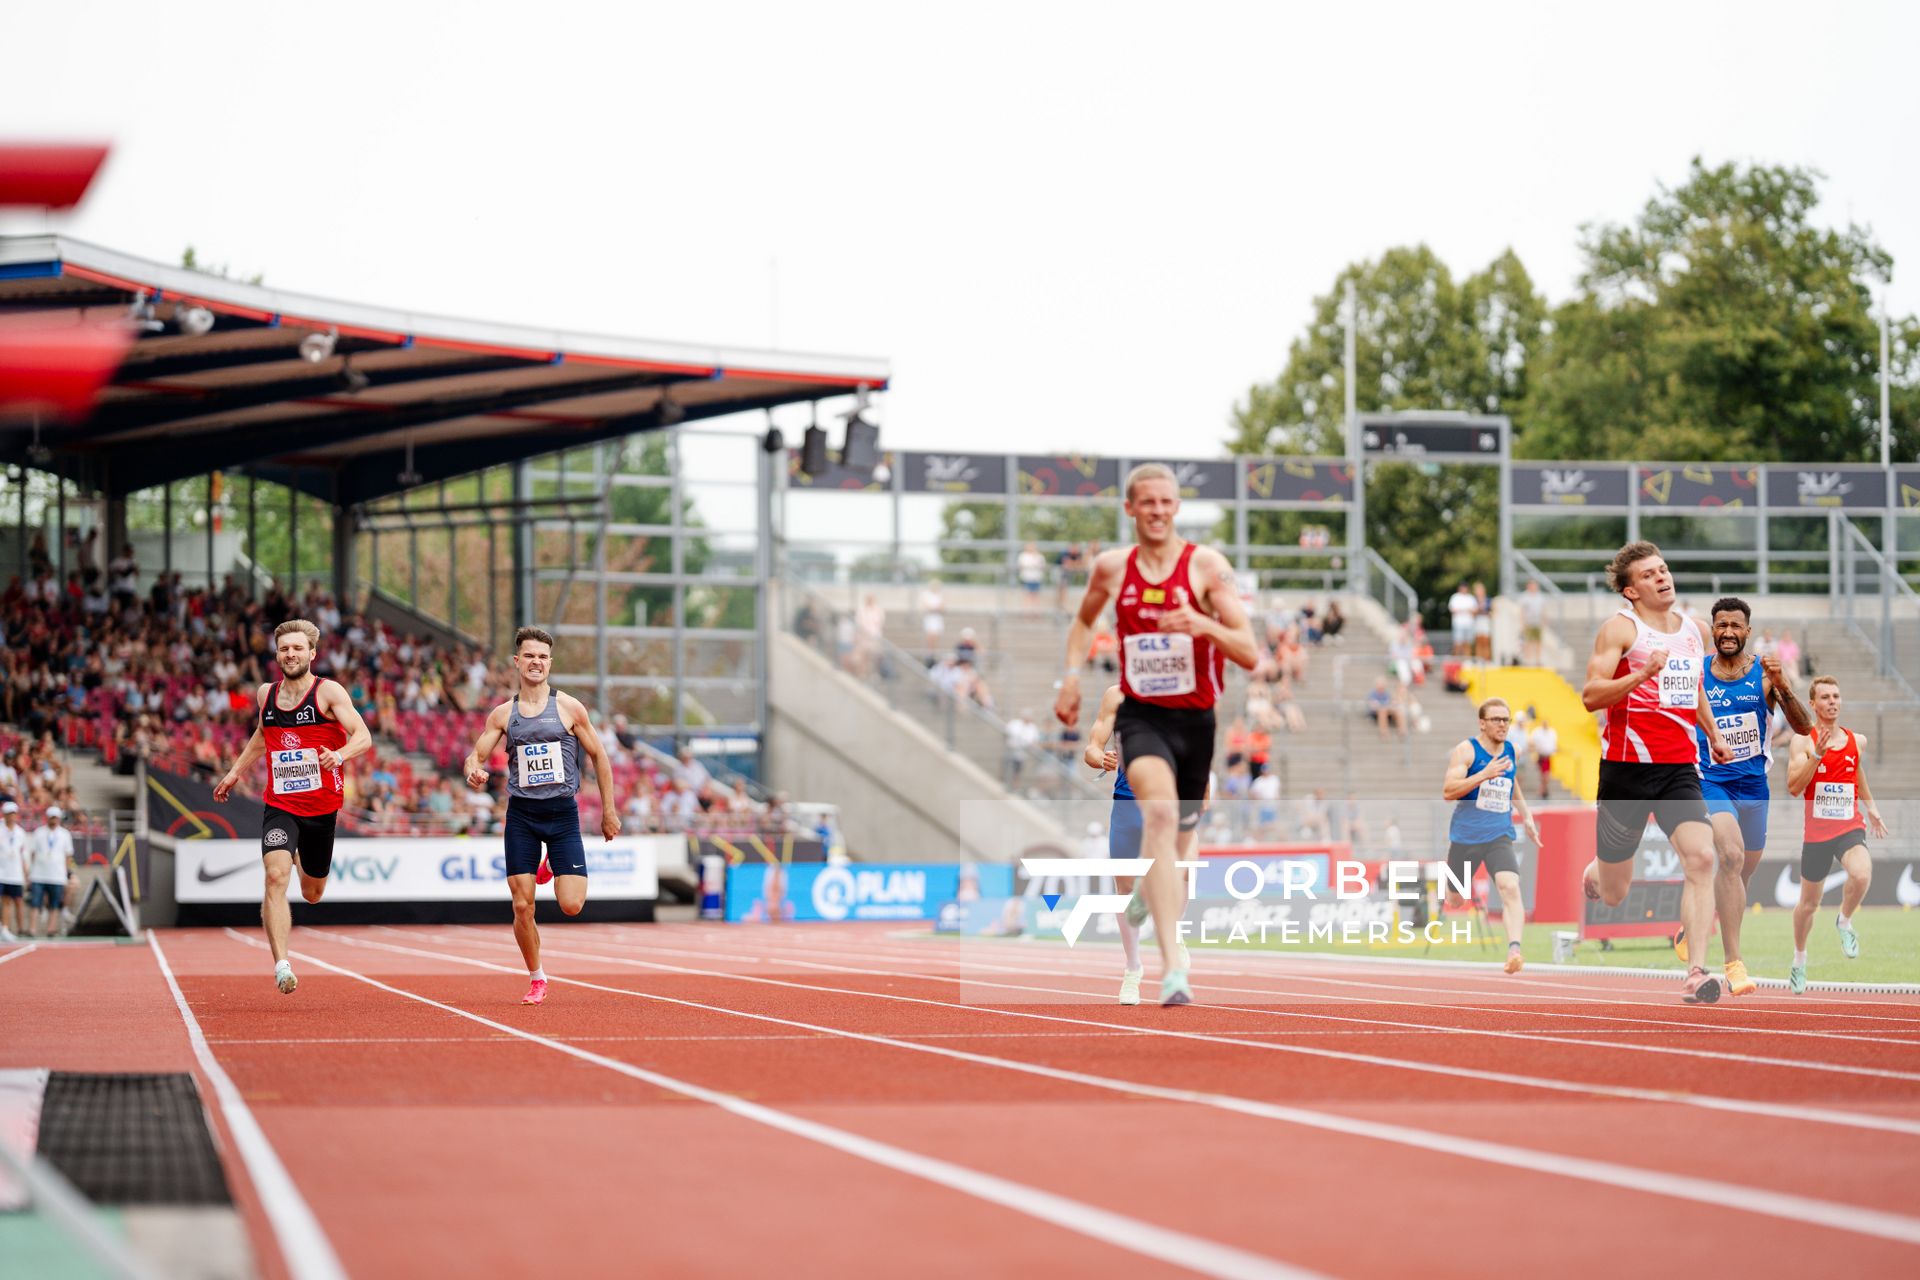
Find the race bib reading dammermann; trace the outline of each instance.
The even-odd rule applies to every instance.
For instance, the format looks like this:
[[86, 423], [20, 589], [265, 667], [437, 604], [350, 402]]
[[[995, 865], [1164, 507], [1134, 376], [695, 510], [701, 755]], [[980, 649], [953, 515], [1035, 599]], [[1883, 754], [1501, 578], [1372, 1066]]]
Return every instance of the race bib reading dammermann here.
[[1659, 707], [1692, 710], [1698, 707], [1700, 670], [1697, 658], [1690, 656], [1669, 656], [1658, 678]]
[[519, 785], [523, 788], [561, 784], [567, 781], [565, 759], [558, 742], [522, 744], [518, 749]]
[[1138, 697], [1172, 696], [1193, 693], [1197, 688], [1193, 642], [1191, 635], [1176, 633], [1144, 633], [1126, 637], [1123, 643], [1128, 688]]
[[321, 781], [317, 750], [310, 748], [272, 751], [270, 760], [271, 788], [274, 794], [289, 795], [313, 792], [320, 788]]
[[1851, 820], [1855, 815], [1855, 786], [1851, 783], [1827, 782], [1814, 782], [1813, 816], [1817, 819], [1840, 821]]
[[1757, 758], [1762, 752], [1761, 730], [1758, 716], [1751, 711], [1737, 714], [1716, 716], [1715, 721], [1724, 740], [1732, 752], [1732, 762], [1739, 762]]

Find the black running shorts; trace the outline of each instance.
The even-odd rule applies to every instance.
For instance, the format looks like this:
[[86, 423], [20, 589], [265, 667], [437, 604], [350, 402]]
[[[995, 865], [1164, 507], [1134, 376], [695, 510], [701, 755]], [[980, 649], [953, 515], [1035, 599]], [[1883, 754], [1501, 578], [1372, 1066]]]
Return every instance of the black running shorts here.
[[1670, 839], [1678, 826], [1688, 822], [1709, 823], [1697, 767], [1693, 764], [1647, 764], [1602, 760], [1600, 764], [1596, 834], [1596, 855], [1604, 863], [1629, 862], [1637, 852], [1650, 816]]
[[1864, 828], [1855, 828], [1830, 839], [1804, 844], [1800, 862], [1801, 881], [1824, 881], [1844, 853], [1851, 848], [1867, 846], [1867, 837]]
[[1167, 762], [1174, 775], [1180, 807], [1182, 829], [1196, 829], [1205, 800], [1214, 750], [1215, 716], [1210, 708], [1168, 708], [1129, 699], [1122, 702], [1114, 723], [1123, 763], [1154, 756]]
[[329, 875], [338, 813], [313, 817], [296, 815], [269, 805], [264, 808], [264, 822], [261, 840], [263, 855], [280, 849], [292, 849], [296, 854], [299, 866], [307, 876], [318, 879]]
[[1447, 857], [1448, 867], [1454, 879], [1471, 887], [1475, 866], [1484, 865], [1491, 877], [1505, 872], [1518, 874], [1519, 864], [1512, 835], [1488, 841], [1471, 843], [1451, 842]]

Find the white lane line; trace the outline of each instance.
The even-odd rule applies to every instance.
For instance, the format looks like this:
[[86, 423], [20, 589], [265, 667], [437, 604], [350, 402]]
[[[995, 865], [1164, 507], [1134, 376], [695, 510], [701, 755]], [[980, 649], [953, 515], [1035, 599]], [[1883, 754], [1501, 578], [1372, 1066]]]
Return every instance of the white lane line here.
[[[389, 984], [306, 953], [291, 952], [300, 961], [626, 1076], [716, 1107], [741, 1118], [998, 1205], [1031, 1218], [1190, 1271], [1213, 1276], [1269, 1280], [1310, 1280], [1319, 1274], [1207, 1239], [1146, 1223], [1135, 1218], [789, 1114], [526, 1031]], [[230, 929], [226, 932], [250, 946], [262, 945]], [[383, 947], [390, 945], [363, 941], [356, 945]]]
[[37, 950], [39, 944], [31, 943], [24, 946], [0, 955], [0, 965], [16, 960]]
[[[1409, 1029], [1460, 1035], [1606, 1048], [1619, 1051], [1712, 1059], [1819, 1072], [1920, 1082], [1920, 1073], [1811, 1060], [1796, 1060], [1718, 1050], [1624, 1043], [1540, 1032], [1451, 1026], [1439, 1026], [1381, 1018], [1363, 1018], [1300, 1010], [1277, 1010], [1254, 1005], [1226, 1003], [1207, 1007], [1240, 1015], [1354, 1023], [1366, 1026], [1392, 1025]], [[978, 987], [1085, 996], [1095, 993], [999, 982], [978, 978], [957, 979], [898, 970], [863, 968], [796, 959], [784, 962], [802, 967], [869, 976], [907, 978], [925, 981], [950, 981]], [[1311, 993], [1194, 982], [1195, 989], [1300, 998], [1317, 996]], [[582, 957], [609, 963], [641, 964], [674, 972], [678, 966], [600, 954]], [[1353, 996], [1337, 997], [1348, 1002], [1405, 1008], [1410, 1002]], [[682, 971], [707, 976], [722, 976], [751, 981], [773, 981], [753, 975], [689, 969]], [[1417, 1007], [1484, 1012], [1472, 1007], [1422, 1005]], [[1827, 1034], [1772, 1030], [1763, 1034], [1789, 1035]], [[1540, 1017], [1580, 1016], [1528, 1011]], [[1049, 971], [1052, 976], [1073, 979], [1075, 974]], [[629, 950], [648, 950], [633, 944], [617, 944]]]
[[327, 1237], [235, 1085], [218, 1062], [174, 976], [156, 932], [148, 932], [148, 942], [184, 1022], [198, 1062], [214, 1090], [229, 1129], [276, 1236], [285, 1265], [296, 1280], [345, 1280], [346, 1275]]
[[[1132, 1095], [1198, 1105], [1348, 1136], [1362, 1137], [1451, 1156], [1707, 1204], [1722, 1212], [1747, 1212], [1920, 1245], [1920, 1218], [1764, 1189], [1516, 1147], [1221, 1094], [1145, 1084], [723, 1007], [674, 997], [561, 977], [550, 980], [613, 994], [834, 1035], [843, 1038]], [[432, 953], [369, 940], [335, 938], [340, 944], [433, 957]], [[839, 994], [847, 992], [768, 979], [739, 978], [746, 981]], [[509, 974], [522, 969], [466, 958], [458, 962]], [[946, 1004], [912, 997], [887, 997], [918, 1004]], [[1008, 1013], [960, 1005], [945, 1006], [980, 1013]], [[1076, 1021], [1034, 1014], [1008, 1014], [1058, 1021]], [[1138, 1028], [1139, 1034], [1157, 1034], [1154, 1028]], [[647, 968], [672, 968], [631, 961]], [[1193, 1033], [1158, 1033], [1182, 1038]]]

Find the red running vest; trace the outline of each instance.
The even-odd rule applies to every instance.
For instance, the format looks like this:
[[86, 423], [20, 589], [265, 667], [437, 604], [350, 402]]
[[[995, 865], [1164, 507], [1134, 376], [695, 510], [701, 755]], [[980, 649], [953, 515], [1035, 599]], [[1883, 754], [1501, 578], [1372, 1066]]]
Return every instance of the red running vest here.
[[1821, 758], [1804, 794], [1805, 828], [1804, 840], [1809, 844], [1832, 839], [1855, 829], [1864, 829], [1866, 824], [1856, 802], [1859, 754], [1852, 731], [1842, 728], [1843, 739], [1833, 744]]
[[269, 768], [269, 784], [265, 799], [266, 805], [303, 817], [318, 817], [337, 812], [342, 807], [344, 790], [342, 769], [322, 770], [317, 759], [321, 750], [338, 751], [348, 741], [346, 729], [320, 712], [316, 699], [324, 678], [316, 677], [305, 699], [292, 710], [281, 710], [278, 702], [283, 680], [274, 682], [263, 705], [259, 721]]
[[1116, 609], [1122, 651], [1121, 687], [1128, 700], [1167, 708], [1209, 709], [1214, 706], [1224, 686], [1224, 656], [1208, 638], [1158, 631], [1161, 616], [1182, 601], [1191, 605], [1198, 599], [1190, 584], [1189, 567], [1196, 545], [1188, 542], [1164, 583], [1150, 583], [1142, 577], [1137, 564], [1138, 547], [1129, 552]]

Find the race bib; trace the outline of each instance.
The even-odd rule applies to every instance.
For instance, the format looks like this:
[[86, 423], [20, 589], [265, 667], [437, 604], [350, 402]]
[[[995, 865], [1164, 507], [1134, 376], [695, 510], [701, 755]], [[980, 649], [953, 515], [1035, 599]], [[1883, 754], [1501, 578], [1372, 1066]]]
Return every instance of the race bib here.
[[565, 759], [559, 742], [522, 744], [518, 749], [519, 785], [523, 788], [567, 783]]
[[271, 790], [276, 795], [292, 795], [319, 791], [321, 784], [321, 772], [316, 748], [272, 751], [270, 758]]
[[1760, 757], [1763, 748], [1762, 733], [1759, 718], [1753, 711], [1730, 715], [1716, 716], [1715, 721], [1724, 740], [1732, 751], [1732, 762], [1740, 762]]
[[1485, 779], [1479, 786], [1475, 806], [1478, 810], [1499, 813], [1509, 813], [1512, 809], [1513, 778], [1508, 775], [1503, 777]]
[[1173, 696], [1193, 693], [1197, 687], [1192, 636], [1178, 633], [1144, 633], [1126, 637], [1123, 643], [1128, 687], [1137, 697]]
[[1855, 815], [1855, 786], [1851, 783], [1825, 782], [1814, 782], [1813, 815], [1816, 819], [1842, 821], [1851, 820]]
[[1669, 656], [1665, 666], [1659, 676], [1658, 703], [1659, 707], [1692, 710], [1697, 708], [1700, 672], [1697, 658], [1690, 656]]

